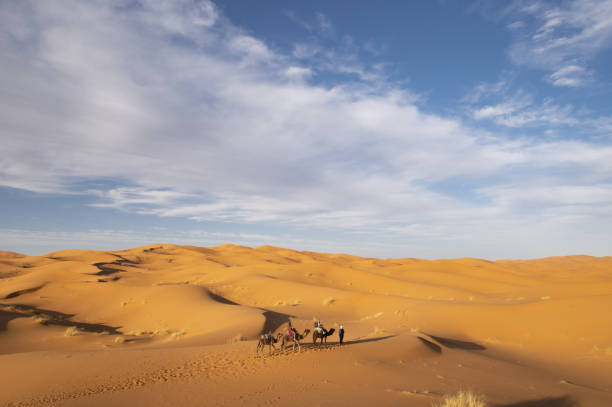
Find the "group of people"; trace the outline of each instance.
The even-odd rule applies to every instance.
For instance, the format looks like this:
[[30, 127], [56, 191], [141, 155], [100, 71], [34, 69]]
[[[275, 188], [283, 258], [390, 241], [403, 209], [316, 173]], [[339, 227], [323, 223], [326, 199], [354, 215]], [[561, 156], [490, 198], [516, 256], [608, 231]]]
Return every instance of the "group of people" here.
[[[293, 329], [291, 321], [289, 318], [288, 325], [288, 335], [292, 338], [299, 333], [297, 331], [294, 327]], [[327, 331], [323, 326], [319, 320], [315, 320], [314, 323], [314, 329], [321, 329], [325, 335]], [[343, 342], [344, 336], [344, 328], [342, 324], [339, 327], [339, 332], [338, 330], [339, 338], [339, 342], [342, 346]]]

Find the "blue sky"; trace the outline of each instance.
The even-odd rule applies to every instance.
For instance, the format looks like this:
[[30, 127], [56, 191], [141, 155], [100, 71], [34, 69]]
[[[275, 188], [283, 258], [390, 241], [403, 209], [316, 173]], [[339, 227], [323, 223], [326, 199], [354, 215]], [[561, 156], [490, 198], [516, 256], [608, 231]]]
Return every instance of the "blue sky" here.
[[610, 255], [612, 207], [612, 1], [435, 1], [425, 2], [293, 1], [237, 2], [132, 0], [39, 2], [0, 2], [0, 249], [36, 254], [67, 248], [118, 249], [153, 243], [215, 245], [228, 242], [253, 246], [268, 244], [299, 249], [385, 257], [453, 258], [466, 256], [493, 259], [575, 254]]

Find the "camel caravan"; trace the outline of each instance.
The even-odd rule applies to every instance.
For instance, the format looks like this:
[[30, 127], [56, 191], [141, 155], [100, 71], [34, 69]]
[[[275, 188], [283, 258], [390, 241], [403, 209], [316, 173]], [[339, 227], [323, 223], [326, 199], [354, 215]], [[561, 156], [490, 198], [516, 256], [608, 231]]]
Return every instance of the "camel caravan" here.
[[[269, 354], [272, 354], [272, 349], [277, 350], [276, 346], [274, 345], [280, 342], [281, 350], [284, 351], [287, 346], [291, 345], [294, 352], [297, 346], [298, 351], [301, 351], [301, 346], [300, 342], [310, 334], [310, 329], [306, 329], [301, 334], [291, 325], [291, 321], [288, 321], [287, 333], [279, 333], [275, 336], [270, 332], [260, 335], [259, 341], [258, 341], [256, 353], [263, 352], [267, 344], [269, 350]], [[314, 326], [314, 330], [312, 331], [313, 345], [317, 345], [317, 340], [320, 339], [320, 344], [327, 343], [327, 337], [328, 337], [334, 334], [335, 330], [333, 327], [327, 331], [319, 321], [315, 321]]]

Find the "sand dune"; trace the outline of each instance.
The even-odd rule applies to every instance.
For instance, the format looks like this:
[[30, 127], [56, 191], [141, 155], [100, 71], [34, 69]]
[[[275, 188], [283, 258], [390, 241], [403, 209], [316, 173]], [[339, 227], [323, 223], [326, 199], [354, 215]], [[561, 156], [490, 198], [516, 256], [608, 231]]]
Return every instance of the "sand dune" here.
[[[494, 262], [470, 258], [431, 261], [408, 258], [384, 260], [345, 255], [302, 252], [268, 246], [256, 248], [228, 245], [208, 248], [160, 244], [113, 252], [66, 250], [35, 257], [0, 251], [0, 405], [341, 405], [399, 405], [426, 406], [457, 389], [472, 389], [485, 395], [493, 406], [612, 406], [612, 327], [606, 314], [612, 307], [612, 259], [584, 256], [554, 257], [528, 261], [510, 260]], [[339, 347], [336, 333], [329, 338], [327, 346], [313, 347], [311, 337], [304, 339], [301, 353], [284, 352], [255, 354], [257, 339], [264, 332], [285, 332], [289, 318], [300, 332], [312, 326], [317, 317], [330, 329], [345, 324], [347, 345]]]

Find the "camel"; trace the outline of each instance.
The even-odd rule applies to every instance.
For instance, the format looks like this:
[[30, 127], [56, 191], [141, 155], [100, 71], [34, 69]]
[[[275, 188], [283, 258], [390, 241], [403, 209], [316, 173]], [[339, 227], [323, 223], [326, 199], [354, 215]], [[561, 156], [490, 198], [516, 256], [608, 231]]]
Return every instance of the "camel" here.
[[271, 331], [270, 333], [260, 335], [259, 341], [257, 347], [256, 353], [258, 353], [261, 348], [262, 354], [266, 345], [270, 346], [269, 347], [269, 354], [273, 353], [272, 352], [272, 348], [276, 349], [273, 343], [277, 343], [281, 338], [283, 334], [282, 333], [278, 333], [276, 337], [272, 335]]
[[329, 330], [325, 330], [324, 328], [318, 327], [313, 332], [313, 344], [316, 344], [317, 339], [321, 338], [321, 344], [323, 344], [323, 339], [325, 339], [325, 343], [327, 343], [327, 337], [332, 335], [335, 331], [334, 327]]
[[303, 333], [301, 334], [294, 332], [294, 336], [292, 337], [287, 333], [283, 335], [281, 345], [281, 349], [285, 350], [284, 349], [286, 344], [290, 343], [288, 342], [293, 342], [293, 351], [295, 351], [295, 347], [297, 343], [298, 349], [300, 351], [301, 351], [300, 342], [300, 340], [304, 339], [310, 332], [310, 330], [309, 329], [305, 329]]

